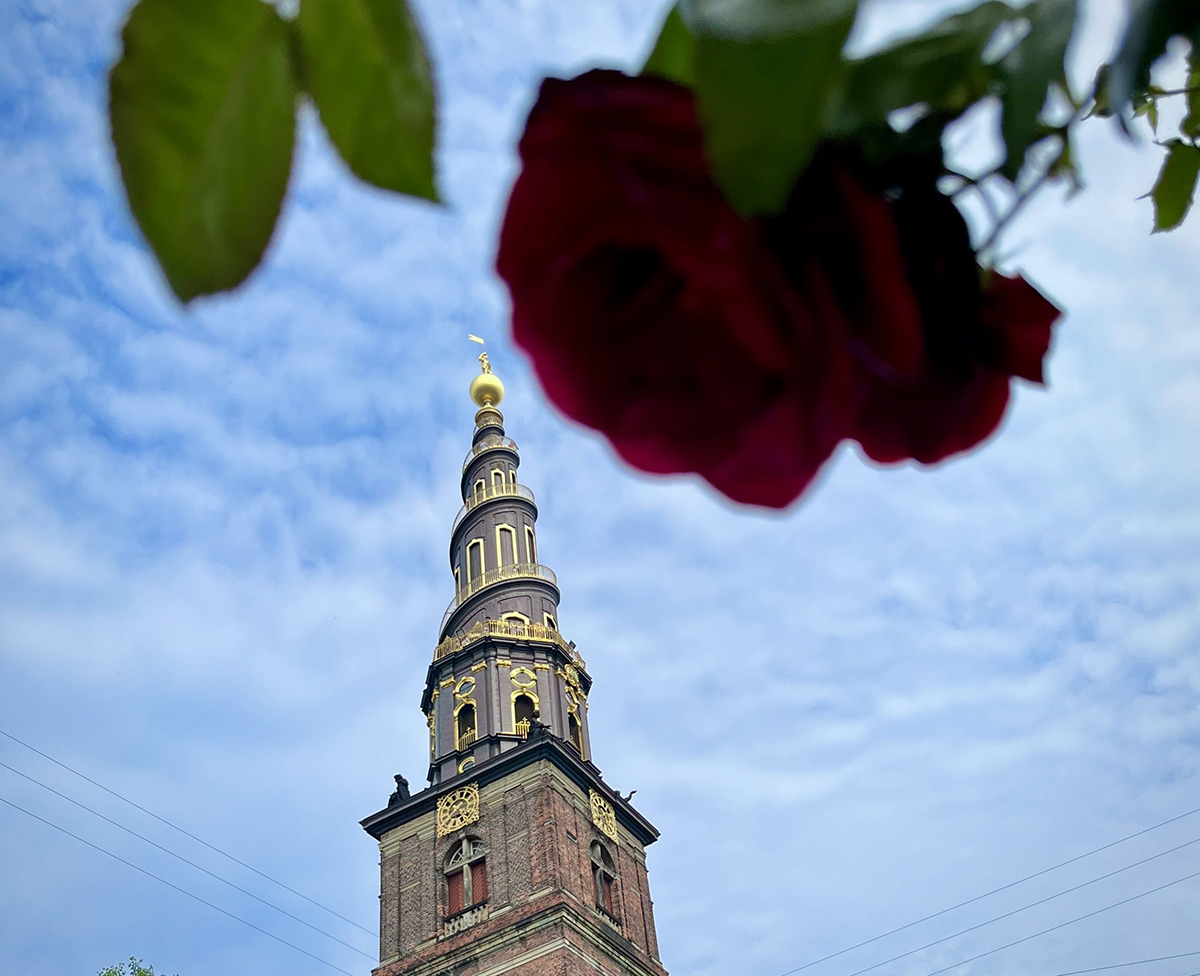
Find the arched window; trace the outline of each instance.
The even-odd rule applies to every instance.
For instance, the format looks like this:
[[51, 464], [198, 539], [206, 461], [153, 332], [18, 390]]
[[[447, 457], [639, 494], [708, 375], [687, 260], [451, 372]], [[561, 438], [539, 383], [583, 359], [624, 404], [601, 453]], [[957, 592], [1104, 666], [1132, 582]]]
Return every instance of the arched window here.
[[474, 484], [474, 501], [477, 502], [481, 499], [485, 492], [486, 486], [486, 482], [482, 479], [477, 479]]
[[517, 735], [527, 736], [530, 730], [536, 708], [535, 702], [530, 695], [521, 693], [515, 696], [513, 700], [513, 707], [514, 729]]
[[504, 486], [504, 471], [495, 468], [492, 472], [492, 478], [493, 486], [500, 488]]
[[556, 622], [553, 616], [547, 612], [543, 612], [544, 620], [544, 625], [551, 630], [557, 630]]
[[527, 554], [527, 561], [532, 564], [537, 564], [538, 561], [535, 535], [532, 526], [525, 526]]
[[511, 525], [503, 524], [497, 527], [496, 534], [498, 565], [502, 567], [515, 565], [518, 561], [516, 549], [517, 545], [517, 537], [515, 529]]
[[583, 752], [582, 745], [581, 729], [580, 724], [574, 714], [568, 714], [568, 725], [569, 739], [570, 743], [582, 757]]
[[460, 762], [457, 768], [458, 773], [463, 773], [474, 767], [475, 763], [475, 759], [473, 756], [469, 756]]
[[472, 582], [482, 577], [485, 569], [484, 543], [482, 539], [473, 539], [467, 547], [468, 582]]
[[454, 915], [469, 907], [485, 902], [488, 895], [485, 850], [485, 846], [481, 840], [474, 838], [465, 838], [448, 851], [444, 871], [446, 876], [448, 895], [448, 915]]
[[467, 703], [459, 706], [456, 716], [457, 748], [463, 750], [475, 742], [477, 733], [476, 722], [476, 709], [474, 703]]
[[613, 887], [616, 879], [615, 870], [612, 858], [604, 846], [596, 841], [590, 844], [595, 900], [596, 906], [606, 912], [611, 916], [615, 917]]
[[517, 484], [517, 477], [516, 473], [515, 468], [509, 466], [508, 473], [508, 477], [509, 483], [514, 485]]
[[527, 617], [518, 611], [509, 611], [502, 614], [501, 620], [510, 623], [528, 625], [529, 621]]

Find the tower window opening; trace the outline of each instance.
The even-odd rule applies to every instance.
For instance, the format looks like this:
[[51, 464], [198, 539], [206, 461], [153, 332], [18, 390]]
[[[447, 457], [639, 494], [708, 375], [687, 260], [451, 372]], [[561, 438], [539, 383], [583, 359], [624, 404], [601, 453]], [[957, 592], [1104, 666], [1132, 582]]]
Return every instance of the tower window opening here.
[[492, 470], [492, 480], [493, 486], [499, 488], [504, 486], [504, 472], [498, 469]]
[[544, 625], [551, 630], [557, 630], [556, 622], [553, 616], [545, 611], [543, 615], [544, 619]]
[[461, 706], [458, 710], [456, 718], [457, 746], [459, 750], [463, 750], [475, 742], [477, 736], [476, 711], [474, 704], [467, 703]]
[[484, 544], [482, 539], [474, 539], [467, 546], [468, 581], [474, 581], [483, 576], [485, 567]]
[[527, 555], [527, 561], [532, 564], [538, 564], [536, 541], [534, 531], [531, 526], [526, 526], [525, 528]]
[[508, 479], [509, 483], [514, 485], [517, 484], [517, 477], [516, 473], [515, 468], [509, 466], [508, 473]]
[[465, 838], [450, 849], [444, 870], [447, 883], [448, 905], [448, 915], [454, 915], [469, 907], [485, 902], [488, 894], [485, 845], [478, 838]]
[[595, 841], [590, 845], [592, 865], [594, 893], [596, 906], [606, 912], [611, 916], [615, 917], [613, 889], [616, 880], [615, 869], [611, 856], [601, 843]]
[[513, 700], [514, 729], [517, 735], [528, 736], [534, 716], [535, 704], [530, 696], [523, 694], [519, 694]]
[[568, 714], [568, 722], [569, 742], [582, 757], [583, 754], [581, 728], [579, 721], [574, 714]]
[[475, 480], [473, 491], [475, 501], [478, 502], [482, 497], [486, 489], [486, 482], [482, 479]]
[[497, 528], [498, 565], [503, 566], [510, 566], [517, 564], [516, 545], [516, 533], [514, 527], [503, 525]]

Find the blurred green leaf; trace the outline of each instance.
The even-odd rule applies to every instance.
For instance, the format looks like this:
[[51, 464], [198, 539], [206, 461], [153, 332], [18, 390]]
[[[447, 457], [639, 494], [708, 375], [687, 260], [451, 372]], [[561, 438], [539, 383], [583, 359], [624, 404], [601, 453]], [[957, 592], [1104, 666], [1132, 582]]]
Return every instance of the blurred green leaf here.
[[1187, 85], [1188, 89], [1187, 99], [1188, 111], [1181, 124], [1181, 131], [1190, 138], [1195, 139], [1200, 138], [1200, 45], [1194, 45], [1190, 57], [1190, 68]]
[[257, 0], [142, 0], [133, 9], [122, 32], [123, 53], [108, 77], [112, 138], [131, 209], [175, 293], [183, 300], [235, 287], [257, 266], [272, 233], [290, 174], [294, 138], [296, 87], [285, 26], [273, 8]]
[[1056, 81], [1066, 87], [1064, 60], [1076, 17], [1076, 0], [1037, 0], [1022, 11], [1029, 23], [1029, 31], [1002, 60], [1000, 74], [1003, 85], [1002, 104], [1002, 136], [1006, 149], [1006, 159], [1001, 168], [1002, 175], [1015, 182], [1029, 148], [1042, 134], [1039, 117], [1045, 104], [1050, 86]]
[[437, 197], [434, 172], [435, 98], [429, 61], [419, 29], [404, 0], [302, 0], [297, 25], [304, 62], [304, 80], [332, 142], [351, 170], [360, 178], [379, 187], [436, 201]]
[[857, 12], [857, 0], [755, 0], [737, 5], [726, 0], [692, 3], [696, 15], [690, 19], [696, 34], [696, 83], [709, 158], [716, 177], [729, 200], [740, 211], [749, 215], [775, 212], [784, 207], [795, 179], [808, 162], [820, 136], [827, 103], [840, 84], [844, 62], [840, 54]]
[[695, 84], [695, 40], [686, 25], [678, 7], [673, 7], [666, 18], [654, 47], [643, 68], [641, 73], [662, 77], [690, 87]]
[[957, 116], [990, 92], [995, 76], [995, 67], [982, 63], [982, 54], [1000, 25], [1021, 15], [1001, 0], [992, 0], [967, 12], [947, 17], [919, 36], [901, 42], [868, 57], [849, 62], [839, 96], [830, 106], [825, 127], [830, 134], [847, 137], [867, 127], [885, 124], [890, 112], [924, 103], [934, 113]]
[[1178, 226], [1184, 219], [1193, 201], [1197, 177], [1200, 173], [1200, 148], [1177, 139], [1167, 143], [1168, 153], [1157, 181], [1152, 191], [1156, 216], [1154, 232], [1170, 230]]
[[1119, 110], [1134, 99], [1136, 92], [1149, 87], [1151, 66], [1165, 51], [1167, 43], [1173, 36], [1184, 36], [1190, 39], [1195, 48], [1200, 41], [1200, 4], [1195, 0], [1133, 0], [1126, 36], [1109, 72], [1109, 96], [1111, 106]]

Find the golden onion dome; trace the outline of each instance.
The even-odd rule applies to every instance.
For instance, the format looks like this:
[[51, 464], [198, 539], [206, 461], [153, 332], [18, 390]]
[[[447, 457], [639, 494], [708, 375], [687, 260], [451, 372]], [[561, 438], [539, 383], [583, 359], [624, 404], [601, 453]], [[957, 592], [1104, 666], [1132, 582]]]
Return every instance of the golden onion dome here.
[[469, 392], [472, 401], [480, 408], [490, 406], [495, 407], [502, 401], [504, 394], [504, 386], [500, 379], [489, 371], [475, 376], [470, 385]]

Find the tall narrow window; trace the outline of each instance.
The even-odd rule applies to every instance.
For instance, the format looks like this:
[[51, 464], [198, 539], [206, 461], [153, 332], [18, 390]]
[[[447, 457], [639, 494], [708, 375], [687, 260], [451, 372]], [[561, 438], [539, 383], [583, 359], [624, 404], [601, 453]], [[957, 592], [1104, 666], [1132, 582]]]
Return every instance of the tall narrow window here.
[[474, 539], [467, 546], [468, 581], [472, 582], [479, 579], [483, 575], [485, 567], [484, 556], [484, 544], [482, 539]]
[[459, 750], [465, 749], [475, 742], [477, 734], [476, 721], [476, 710], [474, 704], [467, 703], [459, 707], [456, 718], [457, 746]]
[[498, 565], [503, 566], [511, 566], [517, 564], [516, 549], [516, 532], [512, 526], [502, 525], [496, 529], [497, 539]]
[[544, 625], [551, 630], [557, 630], [556, 622], [553, 616], [547, 612], [544, 612]]
[[514, 731], [521, 736], [527, 736], [531, 727], [535, 710], [535, 703], [529, 695], [519, 693], [513, 700]]
[[478, 479], [474, 484], [474, 501], [478, 502], [484, 495], [486, 488], [486, 482], [482, 479]]
[[497, 469], [492, 471], [492, 477], [493, 487], [502, 488], [504, 484], [504, 474], [502, 470]]
[[574, 714], [568, 714], [568, 725], [569, 739], [570, 743], [582, 757], [582, 753], [583, 755], [581, 729], [580, 724]]
[[598, 908], [603, 910], [611, 916], [615, 917], [613, 889], [616, 878], [614, 865], [611, 857], [603, 845], [598, 842], [592, 842], [590, 849], [592, 864], [595, 902]]
[[535, 534], [532, 526], [526, 526], [525, 531], [526, 537], [527, 561], [532, 564], [537, 564], [538, 561]]
[[456, 594], [461, 588], [461, 576], [459, 566], [454, 567], [455, 588]]
[[509, 483], [514, 485], [517, 484], [517, 478], [515, 468], [510, 467], [508, 470], [508, 477]]
[[485, 844], [476, 838], [465, 838], [449, 850], [444, 870], [447, 882], [448, 906], [448, 915], [453, 915], [467, 908], [484, 902], [488, 896]]

